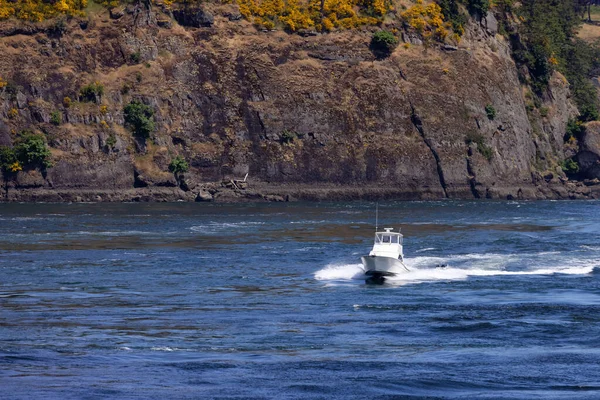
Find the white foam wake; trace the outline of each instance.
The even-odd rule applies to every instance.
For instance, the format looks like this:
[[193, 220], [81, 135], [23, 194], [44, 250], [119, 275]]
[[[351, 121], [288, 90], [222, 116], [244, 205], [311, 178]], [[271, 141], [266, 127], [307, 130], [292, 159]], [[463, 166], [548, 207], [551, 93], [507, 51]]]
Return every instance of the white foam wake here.
[[348, 264], [346, 265], [329, 265], [315, 273], [315, 278], [318, 280], [344, 280], [359, 279], [363, 279], [364, 273], [363, 269], [362, 264]]
[[206, 224], [193, 226], [189, 228], [192, 232], [207, 234], [217, 234], [226, 231], [248, 229], [253, 229], [257, 226], [263, 225], [266, 223], [263, 221], [242, 221], [240, 222], [210, 222]]
[[[449, 258], [433, 257], [421, 257], [407, 258], [405, 262], [410, 271], [396, 276], [387, 278], [388, 282], [394, 284], [416, 283], [436, 281], [462, 280], [472, 277], [493, 276], [504, 275], [547, 275], [558, 274], [581, 275], [592, 273], [595, 267], [600, 266], [600, 260], [563, 260], [558, 265], [552, 266], [542, 265], [525, 267], [521, 270], [514, 270], [506, 269], [507, 265], [520, 261], [510, 256], [495, 254], [469, 254], [454, 256]], [[315, 279], [324, 281], [365, 280], [364, 270], [361, 264], [356, 264], [330, 264], [315, 273]]]

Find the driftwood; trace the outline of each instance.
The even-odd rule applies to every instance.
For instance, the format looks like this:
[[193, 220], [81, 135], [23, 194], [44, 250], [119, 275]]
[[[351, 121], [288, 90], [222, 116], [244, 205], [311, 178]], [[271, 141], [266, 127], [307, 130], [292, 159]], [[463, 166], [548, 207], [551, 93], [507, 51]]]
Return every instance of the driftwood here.
[[223, 179], [221, 183], [222, 186], [228, 188], [233, 189], [244, 190], [248, 187], [247, 176], [248, 178], [248, 173], [247, 173], [244, 178], [243, 180], [239, 179]]

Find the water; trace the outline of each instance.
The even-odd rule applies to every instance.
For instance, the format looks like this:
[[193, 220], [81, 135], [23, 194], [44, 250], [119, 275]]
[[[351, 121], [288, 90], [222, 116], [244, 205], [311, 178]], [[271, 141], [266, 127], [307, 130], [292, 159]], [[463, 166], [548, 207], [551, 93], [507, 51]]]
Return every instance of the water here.
[[600, 390], [600, 202], [449, 202], [380, 203], [380, 226], [403, 226], [406, 262], [412, 271], [381, 286], [365, 285], [358, 258], [372, 247], [374, 209], [370, 203], [269, 204], [251, 205], [161, 204], [0, 204], [0, 384], [3, 399], [85, 399], [324, 398], [533, 399], [598, 399]]

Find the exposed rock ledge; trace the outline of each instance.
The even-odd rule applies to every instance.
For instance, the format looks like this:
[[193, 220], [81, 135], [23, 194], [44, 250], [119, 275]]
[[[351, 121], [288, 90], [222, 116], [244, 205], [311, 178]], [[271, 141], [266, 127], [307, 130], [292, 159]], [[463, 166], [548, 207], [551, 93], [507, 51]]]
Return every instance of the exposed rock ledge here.
[[[192, 202], [210, 202], [227, 203], [250, 202], [324, 201], [383, 200], [443, 200], [441, 196], [426, 189], [419, 191], [371, 186], [321, 185], [278, 185], [262, 184], [250, 189], [239, 189], [223, 187], [216, 184], [211, 184], [189, 191], [184, 191], [179, 188], [167, 187], [140, 188], [124, 190], [97, 190], [67, 189], [63, 190], [45, 189], [14, 189], [7, 191], [0, 201], [9, 202], [175, 202], [179, 201]], [[486, 198], [497, 200], [535, 200], [600, 199], [600, 180], [572, 183], [571, 182], [543, 185], [535, 187], [495, 187], [487, 192]], [[465, 188], [465, 196], [457, 198], [472, 199]]]

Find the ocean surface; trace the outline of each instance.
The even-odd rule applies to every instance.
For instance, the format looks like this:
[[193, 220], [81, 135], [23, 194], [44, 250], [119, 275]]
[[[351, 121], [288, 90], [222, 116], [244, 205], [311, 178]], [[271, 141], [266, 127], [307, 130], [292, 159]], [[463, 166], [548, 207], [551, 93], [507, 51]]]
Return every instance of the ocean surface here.
[[405, 256], [410, 272], [379, 285], [365, 285], [359, 258], [372, 248], [375, 215], [373, 203], [207, 204], [0, 204], [0, 399], [600, 399], [600, 202], [444, 202], [384, 202], [379, 204], [379, 227], [401, 228], [405, 238]]

